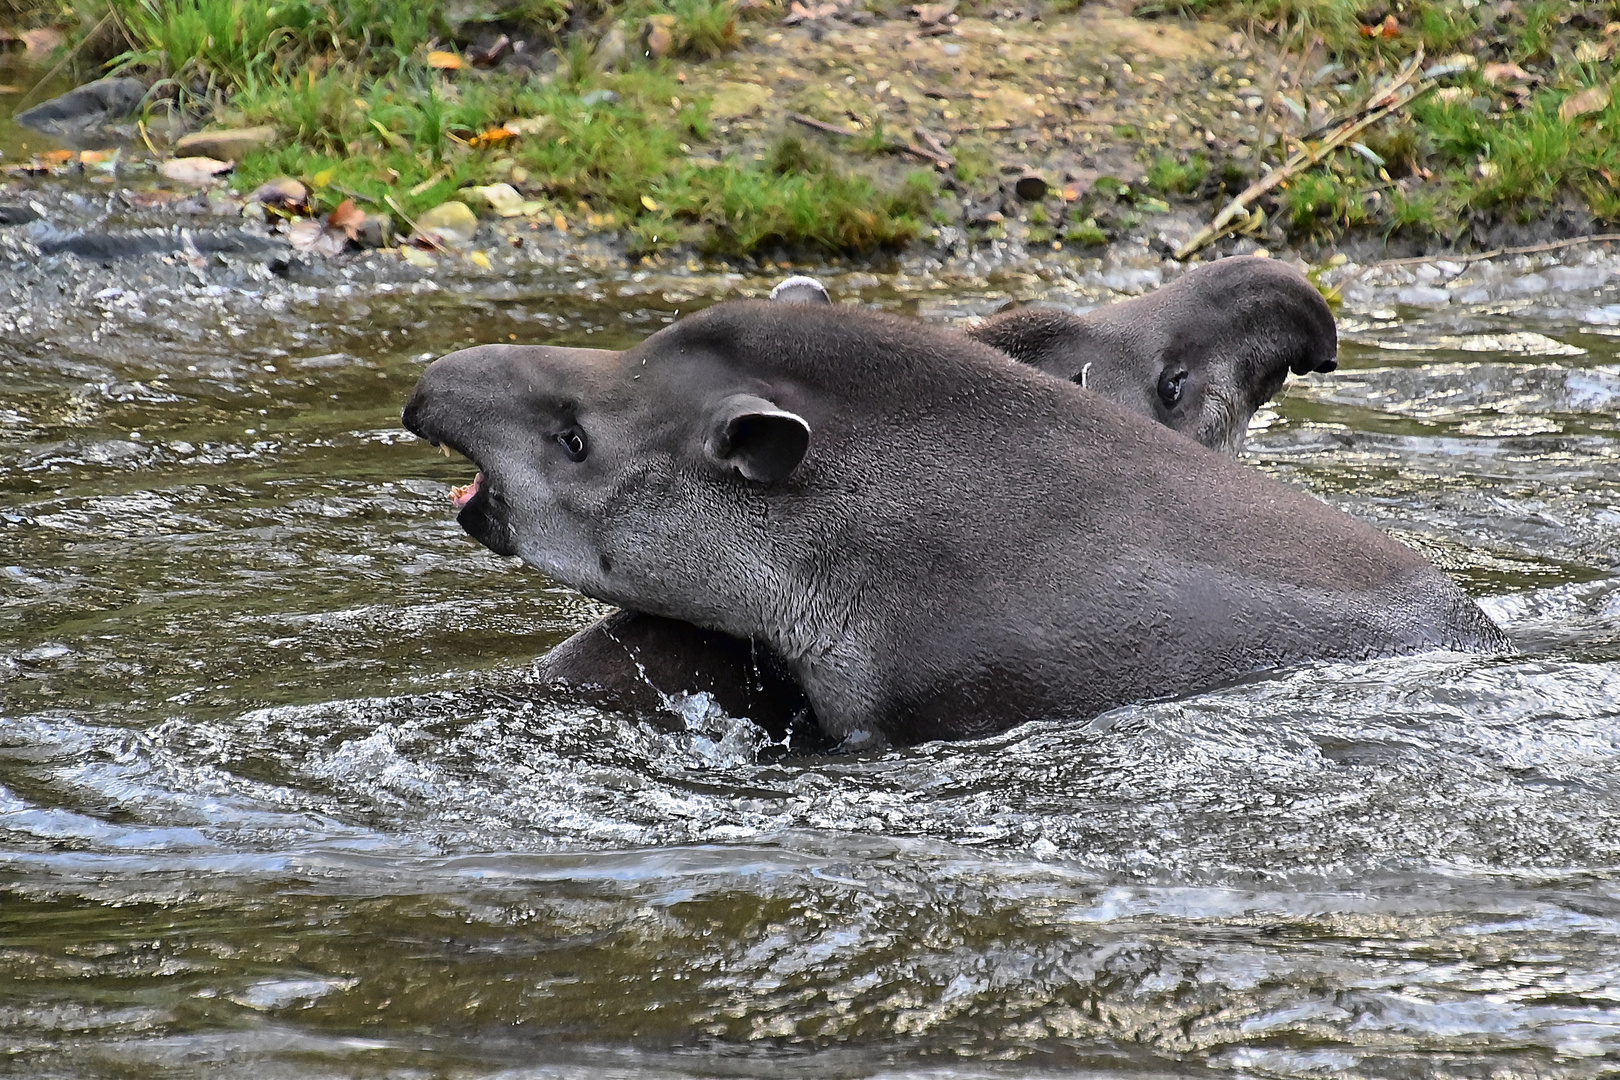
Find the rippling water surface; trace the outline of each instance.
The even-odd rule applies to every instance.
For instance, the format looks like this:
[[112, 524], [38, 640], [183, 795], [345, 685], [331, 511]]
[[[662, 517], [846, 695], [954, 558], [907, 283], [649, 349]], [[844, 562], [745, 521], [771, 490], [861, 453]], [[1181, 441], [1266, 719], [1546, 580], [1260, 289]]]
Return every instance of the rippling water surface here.
[[[559, 285], [485, 291], [111, 290], [83, 309], [14, 321], [0, 351], [0, 1068], [63, 1075], [1023, 1076], [1028, 1075], [1599, 1076], [1620, 1061], [1620, 365], [1605, 328], [1536, 308], [1347, 314], [1342, 370], [1301, 384], [1259, 419], [1247, 459], [1418, 546], [1484, 601], [1524, 650], [1511, 659], [1435, 655], [1292, 672], [1193, 698], [1121, 709], [1085, 726], [1029, 725], [989, 741], [829, 758], [792, 753], [694, 699], [668, 717], [617, 716], [550, 698], [528, 678], [528, 662], [602, 609], [467, 541], [449, 515], [445, 490], [468, 476], [398, 430], [397, 409], [427, 357], [480, 340], [626, 344], [664, 324], [676, 303]], [[939, 319], [986, 309], [986, 297], [873, 296]]]

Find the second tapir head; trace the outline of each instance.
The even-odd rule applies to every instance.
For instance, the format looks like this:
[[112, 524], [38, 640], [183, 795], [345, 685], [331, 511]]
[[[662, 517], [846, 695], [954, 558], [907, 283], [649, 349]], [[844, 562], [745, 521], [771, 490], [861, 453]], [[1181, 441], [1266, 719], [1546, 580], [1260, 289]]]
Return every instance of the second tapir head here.
[[1281, 389], [1288, 373], [1331, 372], [1337, 367], [1337, 335], [1332, 313], [1320, 293], [1296, 270], [1269, 259], [1237, 256], [1202, 266], [1149, 294], [1077, 315], [1052, 309], [1020, 307], [968, 331], [971, 336], [1052, 375], [1076, 382], [1213, 448], [1236, 453], [1253, 413]]

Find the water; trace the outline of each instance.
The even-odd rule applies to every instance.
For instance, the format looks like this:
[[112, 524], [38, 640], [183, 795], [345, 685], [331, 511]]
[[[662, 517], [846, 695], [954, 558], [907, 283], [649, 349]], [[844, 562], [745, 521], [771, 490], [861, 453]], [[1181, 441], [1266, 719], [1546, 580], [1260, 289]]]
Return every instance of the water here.
[[[601, 609], [471, 544], [452, 522], [445, 492], [469, 474], [399, 431], [396, 411], [427, 357], [480, 340], [628, 344], [702, 300], [611, 283], [314, 290], [244, 279], [216, 284], [176, 278], [0, 317], [0, 1072], [65, 1076], [1175, 1076], [1590, 1077], [1614, 1070], [1620, 1047], [1620, 353], [1606, 329], [1550, 307], [1347, 314], [1343, 369], [1300, 385], [1259, 419], [1248, 460], [1414, 543], [1484, 600], [1524, 649], [1511, 660], [1435, 655], [1298, 671], [1179, 701], [1125, 708], [1084, 726], [1030, 725], [988, 741], [831, 758], [786, 753], [751, 725], [688, 700], [680, 717], [617, 716], [546, 697], [527, 664]], [[939, 319], [988, 308], [990, 293], [868, 296]]]

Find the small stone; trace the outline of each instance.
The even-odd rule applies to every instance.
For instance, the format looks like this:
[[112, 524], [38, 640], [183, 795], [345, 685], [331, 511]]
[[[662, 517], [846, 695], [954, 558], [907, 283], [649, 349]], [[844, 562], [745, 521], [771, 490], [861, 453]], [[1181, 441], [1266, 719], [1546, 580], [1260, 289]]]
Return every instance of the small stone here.
[[616, 23], [609, 32], [601, 39], [593, 53], [593, 62], [598, 70], [609, 70], [618, 66], [623, 60], [626, 53], [626, 42], [623, 29]]
[[582, 104], [588, 107], [600, 104], [614, 104], [620, 102], [620, 95], [613, 91], [605, 89], [597, 89], [582, 95], [580, 100]]
[[303, 183], [292, 177], [283, 176], [271, 180], [260, 186], [252, 195], [253, 200], [264, 205], [284, 210], [289, 210], [306, 205], [308, 200], [308, 189]]
[[201, 156], [173, 158], [162, 163], [159, 171], [167, 178], [185, 183], [203, 185], [217, 182], [234, 167], [231, 163]]
[[418, 234], [442, 244], [463, 244], [469, 242], [477, 231], [478, 223], [475, 214], [465, 203], [452, 200], [432, 208], [418, 217], [416, 222]]
[[1519, 295], [1536, 295], [1548, 291], [1550, 284], [1548, 278], [1540, 274], [1529, 274], [1515, 280], [1510, 285], [1511, 291]]
[[503, 217], [515, 217], [523, 214], [525, 201], [523, 197], [513, 186], [504, 182], [490, 185], [472, 187], [468, 190], [487, 202], [496, 213]]
[[13, 118], [16, 123], [43, 133], [57, 135], [83, 132], [93, 126], [128, 115], [140, 104], [147, 91], [146, 85], [136, 78], [117, 77], [94, 81], [18, 113]]
[[370, 248], [378, 248], [391, 246], [394, 238], [394, 226], [392, 218], [388, 214], [374, 213], [367, 213], [358, 228], [357, 239], [363, 246]]
[[199, 132], [183, 136], [175, 145], [176, 153], [183, 156], [202, 156], [238, 162], [253, 151], [272, 145], [277, 141], [277, 131], [267, 124], [253, 127]]

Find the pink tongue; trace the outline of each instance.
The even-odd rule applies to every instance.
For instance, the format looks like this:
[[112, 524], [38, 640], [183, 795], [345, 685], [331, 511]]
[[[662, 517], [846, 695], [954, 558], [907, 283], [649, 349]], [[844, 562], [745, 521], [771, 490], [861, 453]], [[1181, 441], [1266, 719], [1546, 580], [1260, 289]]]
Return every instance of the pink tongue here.
[[453, 487], [450, 494], [451, 501], [455, 509], [459, 511], [477, 494], [481, 487], [484, 478], [481, 470], [470, 484]]

